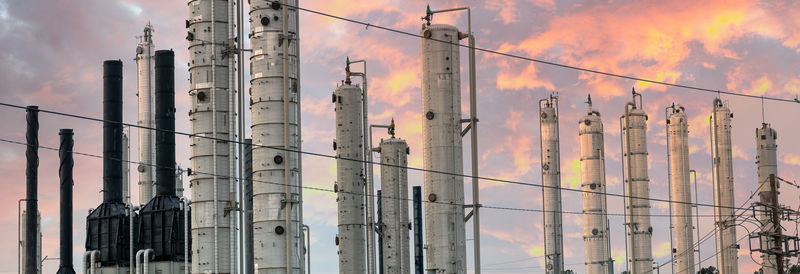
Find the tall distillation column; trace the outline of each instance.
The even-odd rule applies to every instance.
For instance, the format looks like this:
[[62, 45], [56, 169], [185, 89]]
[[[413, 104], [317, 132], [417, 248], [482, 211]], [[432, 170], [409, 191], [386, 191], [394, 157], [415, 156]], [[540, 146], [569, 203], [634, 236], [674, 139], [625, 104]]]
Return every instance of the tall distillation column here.
[[336, 143], [335, 147], [337, 159], [337, 181], [334, 188], [337, 193], [338, 225], [338, 235], [336, 240], [338, 244], [339, 272], [344, 274], [349, 273], [366, 273], [366, 253], [365, 245], [366, 217], [364, 193], [365, 173], [363, 162], [364, 158], [363, 150], [364, 146], [362, 115], [361, 111], [363, 100], [361, 88], [351, 84], [348, 65], [348, 74], [343, 85], [339, 86], [334, 93], [336, 132]]
[[190, 0], [188, 25], [190, 90], [191, 104], [189, 114], [192, 135], [190, 143], [191, 153], [190, 159], [191, 163], [190, 186], [192, 190], [192, 207], [194, 212], [191, 217], [192, 241], [192, 273], [233, 273], [231, 230], [231, 217], [236, 214], [232, 211], [230, 188], [233, 183], [231, 164], [234, 160], [231, 151], [232, 143], [224, 140], [234, 139], [230, 127], [230, 121], [233, 110], [231, 98], [234, 91], [230, 88], [231, 77], [229, 72], [230, 44], [228, 37], [230, 31], [228, 15], [229, 11], [228, 2], [215, 0]]
[[[756, 129], [757, 158], [758, 176], [758, 190], [760, 201], [764, 206], [758, 207], [761, 211], [758, 213], [759, 221], [762, 225], [761, 232], [771, 232], [775, 230], [772, 211], [773, 197], [777, 197], [779, 193], [773, 193], [770, 180], [772, 176], [777, 176], [777, 143], [776, 145], [777, 134], [775, 130], [771, 128], [769, 124], [763, 123], [761, 128]], [[776, 274], [778, 266], [777, 255], [762, 252], [761, 258], [762, 260], [761, 268], [764, 274]], [[770, 250], [779, 247], [775, 241], [775, 237], [763, 235], [760, 241], [762, 250]]]
[[691, 190], [689, 174], [690, 166], [689, 167], [688, 120], [683, 106], [673, 106], [668, 108], [667, 127], [667, 139], [669, 155], [669, 170], [672, 202], [671, 209], [674, 239], [674, 267], [677, 274], [695, 274], [694, 249]]
[[424, 188], [428, 203], [425, 203], [425, 227], [428, 270], [437, 273], [466, 273], [466, 254], [464, 212], [464, 178], [452, 174], [463, 174], [461, 127], [461, 105], [459, 40], [468, 37], [466, 33], [461, 33], [454, 26], [438, 24], [429, 25], [425, 23], [420, 34], [425, 38], [421, 39], [423, 116], [423, 165], [425, 170], [431, 170], [445, 173], [424, 172]]
[[564, 269], [563, 242], [563, 227], [561, 195], [559, 134], [558, 125], [558, 98], [552, 96], [539, 101], [540, 123], [541, 156], [543, 209], [545, 264], [546, 273], [561, 274]]
[[630, 265], [630, 273], [645, 273], [652, 270], [653, 264], [652, 249], [651, 251], [653, 229], [650, 220], [649, 186], [647, 141], [646, 135], [648, 118], [643, 109], [641, 95], [633, 91], [632, 101], [627, 103], [625, 107], [625, 113], [621, 118], [620, 126], [622, 127], [623, 154], [624, 182], [625, 186], [627, 218], [626, 222], [629, 265]]
[[410, 274], [409, 237], [410, 224], [408, 206], [408, 172], [406, 168], [408, 163], [407, 158], [409, 148], [405, 140], [394, 137], [394, 121], [389, 130], [391, 135], [389, 139], [381, 140], [379, 148], [381, 166], [382, 214], [383, 226], [382, 230], [383, 236], [383, 269], [380, 273], [395, 274]]
[[[148, 23], [144, 29], [144, 33], [141, 37], [136, 49], [136, 55], [138, 82], [138, 104], [139, 148], [139, 163], [137, 170], [139, 173], [139, 205], [147, 204], [153, 196], [155, 152], [154, 140], [155, 136], [154, 125], [154, 76], [154, 70], [153, 55], [154, 47], [152, 37], [153, 27]], [[123, 164], [127, 166], [128, 162]]]
[[735, 209], [734, 185], [731, 134], [731, 120], [733, 116], [729, 109], [718, 97], [713, 100], [713, 109], [710, 123], [711, 131], [712, 167], [712, 175], [714, 183], [715, 212], [716, 240], [718, 254], [717, 267], [721, 273], [738, 273], [738, 266]]
[[585, 248], [585, 259], [586, 273], [599, 274], [613, 274], [613, 263], [610, 251], [610, 241], [607, 211], [605, 164], [604, 137], [602, 120], [599, 112], [592, 109], [591, 96], [587, 102], [588, 107], [587, 114], [579, 122], [579, 138], [581, 153], [581, 186], [583, 191], [583, 217], [584, 231], [583, 236]]
[[[300, 110], [298, 21], [297, 0], [268, 1], [264, 0], [251, 0], [250, 5], [250, 35], [253, 52], [251, 56], [251, 97], [253, 149], [253, 193], [254, 261], [258, 266], [257, 272], [276, 273], [301, 273], [304, 265], [304, 257], [302, 233], [301, 169], [300, 160]], [[277, 184], [258, 183], [263, 181]]]

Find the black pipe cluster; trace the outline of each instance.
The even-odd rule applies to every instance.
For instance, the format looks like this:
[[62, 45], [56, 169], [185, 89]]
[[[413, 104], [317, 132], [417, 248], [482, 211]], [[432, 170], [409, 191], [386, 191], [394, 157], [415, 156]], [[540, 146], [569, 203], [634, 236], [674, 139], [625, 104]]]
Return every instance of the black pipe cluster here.
[[145, 205], [139, 212], [138, 249], [153, 249], [154, 261], [184, 261], [185, 255], [184, 227], [191, 224], [184, 222], [184, 212], [181, 207], [180, 199], [176, 194], [176, 187], [175, 178], [176, 174], [175, 149], [175, 123], [174, 54], [173, 50], [160, 50], [155, 52], [155, 115], [156, 137], [156, 196]]
[[96, 260], [102, 266], [129, 266], [130, 220], [122, 195], [122, 95], [122, 62], [118, 60], [110, 60], [103, 63], [103, 91], [104, 95], [103, 104], [103, 202], [87, 216], [87, 234], [85, 247], [87, 251], [98, 250], [101, 256]]

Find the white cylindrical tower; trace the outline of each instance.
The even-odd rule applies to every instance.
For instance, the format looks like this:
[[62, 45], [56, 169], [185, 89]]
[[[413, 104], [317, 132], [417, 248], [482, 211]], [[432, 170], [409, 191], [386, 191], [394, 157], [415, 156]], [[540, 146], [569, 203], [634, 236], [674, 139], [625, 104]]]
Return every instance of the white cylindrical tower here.
[[712, 174], [714, 185], [716, 237], [718, 255], [717, 264], [720, 273], [738, 273], [738, 263], [736, 230], [734, 185], [731, 134], [731, 120], [733, 116], [729, 108], [717, 97], [713, 102], [713, 109], [710, 123], [711, 131], [712, 167]]
[[592, 109], [591, 99], [589, 96], [587, 114], [579, 122], [579, 137], [581, 156], [581, 185], [583, 192], [583, 219], [584, 229], [583, 236], [585, 248], [585, 259], [586, 273], [599, 274], [613, 274], [613, 263], [610, 251], [610, 241], [607, 211], [605, 164], [603, 126], [600, 113]]
[[539, 100], [541, 155], [543, 206], [545, 265], [546, 273], [561, 274], [564, 270], [563, 243], [563, 229], [560, 174], [560, 154], [558, 120], [558, 97], [549, 96], [551, 98]]
[[335, 187], [337, 194], [338, 222], [338, 236], [339, 273], [365, 273], [366, 269], [365, 238], [366, 224], [364, 192], [365, 175], [363, 165], [364, 157], [363, 150], [364, 144], [361, 109], [362, 105], [362, 91], [358, 86], [352, 85], [348, 76], [344, 84], [338, 87], [334, 93], [336, 132], [337, 180]]
[[383, 241], [383, 268], [382, 273], [391, 274], [410, 274], [409, 237], [409, 231], [410, 225], [408, 207], [408, 173], [406, 167], [409, 148], [405, 140], [393, 137], [381, 141], [379, 150], [380, 154], [381, 170], [382, 212], [383, 225], [382, 229]]
[[[759, 207], [760, 211], [758, 215], [760, 223], [764, 224], [761, 228], [761, 232], [773, 232], [775, 229], [772, 212], [773, 197], [777, 197], [778, 193], [773, 193], [771, 185], [771, 176], [777, 176], [777, 143], [776, 145], [777, 134], [775, 130], [771, 128], [769, 124], [763, 123], [761, 128], [756, 129], [757, 158], [756, 161], [758, 169], [758, 191], [761, 203], [768, 206], [763, 206]], [[761, 268], [764, 274], [777, 274], [777, 256], [768, 254], [762, 252], [761, 258], [762, 260]], [[774, 238], [764, 235], [760, 241], [762, 250], [770, 250], [777, 247]]]
[[299, 152], [301, 139], [300, 132], [300, 119], [299, 56], [297, 15], [298, 0], [269, 1], [265, 0], [250, 0], [250, 36], [253, 53], [250, 58], [251, 70], [251, 99], [253, 147], [252, 151], [253, 181], [253, 257], [259, 273], [301, 273], [304, 262], [304, 251], [301, 214], [301, 169]]
[[230, 187], [233, 182], [229, 163], [235, 158], [230, 154], [232, 143], [224, 140], [231, 140], [234, 136], [230, 131], [229, 122], [233, 109], [230, 105], [231, 91], [229, 81], [233, 81], [228, 72], [230, 68], [226, 59], [230, 57], [231, 48], [228, 38], [229, 33], [228, 2], [213, 0], [189, 0], [189, 14], [187, 39], [189, 43], [189, 74], [191, 103], [189, 113], [192, 136], [190, 140], [190, 159], [191, 163], [190, 186], [192, 190], [192, 211], [191, 217], [192, 241], [192, 273], [230, 273], [234, 271], [231, 259], [232, 249], [230, 218], [236, 214], [231, 211], [234, 206], [230, 198]]
[[144, 29], [144, 33], [141, 37], [136, 49], [136, 55], [138, 82], [138, 103], [139, 147], [139, 163], [137, 170], [139, 173], [139, 204], [143, 205], [147, 203], [152, 199], [154, 191], [154, 179], [155, 149], [154, 142], [155, 138], [154, 123], [154, 64], [153, 59], [154, 47], [152, 37], [153, 27], [148, 23]]
[[446, 274], [457, 273], [466, 273], [466, 257], [464, 211], [464, 194], [463, 177], [450, 174], [463, 174], [461, 127], [461, 104], [459, 42], [467, 34], [461, 34], [455, 26], [436, 24], [423, 26], [421, 35], [426, 38], [421, 39], [423, 115], [423, 165], [425, 170], [431, 170], [445, 173], [424, 172], [424, 186], [427, 203], [425, 203], [425, 227], [427, 255], [426, 260], [428, 270]]
[[650, 220], [650, 214], [647, 140], [646, 136], [648, 116], [642, 108], [641, 95], [633, 91], [632, 101], [627, 103], [625, 107], [625, 115], [621, 116], [623, 160], [624, 180], [626, 196], [628, 255], [630, 273], [644, 273], [652, 271], [653, 263], [651, 246], [653, 229]]
[[693, 230], [691, 191], [689, 173], [690, 168], [689, 164], [688, 123], [687, 116], [683, 107], [679, 105], [671, 107], [666, 121], [667, 125], [667, 139], [669, 154], [669, 167], [672, 201], [671, 210], [674, 240], [673, 266], [677, 274], [695, 274]]

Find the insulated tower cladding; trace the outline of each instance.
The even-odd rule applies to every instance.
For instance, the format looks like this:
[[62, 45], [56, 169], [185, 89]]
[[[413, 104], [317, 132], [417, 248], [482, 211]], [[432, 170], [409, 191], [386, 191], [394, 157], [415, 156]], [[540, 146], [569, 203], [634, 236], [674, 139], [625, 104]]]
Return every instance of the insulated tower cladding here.
[[253, 149], [253, 191], [254, 263], [258, 265], [257, 273], [301, 273], [304, 266], [304, 256], [302, 232], [302, 217], [300, 147], [300, 108], [298, 22], [297, 0], [270, 1], [264, 0], [250, 0], [250, 36], [253, 53], [250, 58], [251, 63], [251, 98]]
[[380, 154], [381, 170], [382, 209], [381, 216], [383, 224], [382, 230], [383, 244], [383, 268], [381, 273], [392, 274], [410, 274], [409, 237], [409, 232], [411, 225], [409, 221], [408, 200], [408, 187], [407, 156], [409, 152], [409, 148], [405, 140], [393, 137], [381, 141], [379, 150]]
[[233, 144], [227, 140], [235, 139], [231, 128], [235, 109], [233, 105], [234, 90], [230, 87], [233, 81], [231, 60], [233, 39], [229, 39], [232, 32], [230, 16], [231, 2], [215, 0], [190, 0], [188, 4], [189, 10], [189, 19], [186, 23], [188, 29], [190, 90], [191, 104], [189, 112], [192, 136], [190, 140], [190, 159], [191, 163], [190, 186], [192, 190], [192, 205], [194, 213], [191, 217], [192, 239], [192, 273], [232, 273], [234, 253], [231, 224], [236, 213], [231, 210], [235, 207], [230, 193], [234, 183], [231, 166], [235, 160], [232, 152]]
[[153, 27], [148, 23], [144, 29], [144, 33], [141, 37], [136, 49], [136, 55], [138, 82], [138, 104], [139, 148], [139, 163], [137, 170], [139, 173], [139, 204], [143, 205], [150, 201], [153, 196], [155, 152], [154, 140], [155, 136], [154, 125], [154, 88], [153, 84], [154, 80], [153, 47], [152, 35]]
[[713, 109], [710, 123], [711, 131], [712, 167], [712, 174], [714, 185], [716, 239], [718, 253], [717, 258], [717, 267], [721, 273], [738, 273], [738, 266], [736, 229], [734, 185], [731, 134], [731, 120], [733, 116], [729, 108], [717, 97], [713, 102]]
[[600, 113], [592, 109], [591, 99], [589, 97], [587, 114], [579, 122], [579, 136], [581, 159], [581, 185], [583, 192], [583, 219], [584, 229], [583, 236], [585, 248], [585, 259], [586, 273], [599, 274], [613, 274], [613, 263], [610, 251], [610, 238], [607, 211], [605, 161], [603, 126]]
[[546, 273], [561, 274], [564, 270], [563, 245], [563, 229], [560, 174], [560, 155], [558, 121], [558, 97], [549, 96], [551, 98], [539, 100], [540, 122], [541, 163], [543, 206], [545, 264]]
[[667, 139], [669, 154], [669, 169], [672, 201], [671, 210], [674, 239], [674, 267], [677, 274], [695, 274], [693, 231], [690, 178], [688, 133], [689, 133], [687, 116], [683, 107], [679, 105], [668, 108], [670, 111], [666, 120], [667, 132]]
[[[760, 228], [762, 232], [771, 232], [775, 230], [775, 225], [773, 222], [772, 205], [777, 203], [773, 203], [773, 197], [777, 197], [779, 193], [774, 193], [771, 184], [771, 176], [777, 176], [777, 143], [776, 145], [777, 134], [775, 130], [771, 128], [769, 124], [763, 123], [761, 128], [756, 129], [757, 158], [756, 161], [758, 169], [758, 190], [760, 201], [763, 206], [759, 207], [760, 212], [758, 213], [759, 222], [764, 225]], [[761, 268], [764, 274], [772, 274], [777, 273], [778, 263], [776, 255], [761, 252], [762, 263]], [[766, 234], [760, 238], [760, 250], [770, 250], [781, 247], [775, 241], [775, 237], [768, 236]]]
[[366, 226], [364, 190], [365, 177], [363, 165], [364, 157], [363, 153], [364, 143], [362, 121], [362, 90], [357, 86], [351, 85], [349, 75], [344, 84], [338, 87], [334, 93], [336, 132], [336, 143], [335, 147], [337, 159], [337, 180], [334, 189], [337, 193], [338, 223], [338, 235], [336, 241], [338, 243], [339, 273], [362, 273], [366, 272], [365, 236]]
[[648, 115], [643, 111], [641, 95], [633, 91], [632, 101], [627, 103], [625, 107], [625, 114], [621, 118], [623, 159], [624, 181], [626, 191], [627, 231], [628, 256], [630, 273], [645, 273], [652, 270], [653, 262], [651, 246], [653, 229], [650, 220], [650, 214], [647, 140], [646, 136]]
[[426, 197], [425, 209], [427, 261], [427, 269], [438, 273], [466, 273], [466, 256], [464, 210], [464, 189], [463, 178], [454, 174], [463, 174], [461, 127], [461, 105], [459, 40], [468, 36], [460, 32], [454, 26], [438, 24], [422, 26], [421, 36], [425, 37], [421, 39], [423, 116], [423, 165], [425, 170], [437, 171], [437, 173], [424, 172], [424, 185]]

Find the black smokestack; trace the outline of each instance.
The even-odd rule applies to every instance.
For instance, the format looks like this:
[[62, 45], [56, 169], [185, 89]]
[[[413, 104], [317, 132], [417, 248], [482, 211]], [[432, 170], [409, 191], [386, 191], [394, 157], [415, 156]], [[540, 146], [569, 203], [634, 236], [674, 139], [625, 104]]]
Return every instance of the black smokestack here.
[[104, 94], [103, 107], [103, 131], [104, 135], [103, 150], [104, 159], [103, 166], [103, 199], [104, 203], [122, 203], [122, 108], [122, 62], [119, 60], [109, 60], [104, 62], [103, 89]]
[[156, 195], [176, 196], [175, 175], [175, 115], [174, 66], [174, 52], [171, 50], [159, 50], [155, 52], [155, 125], [157, 130], [156, 135]]
[[26, 217], [25, 258], [25, 265], [26, 273], [38, 273], [38, 268], [39, 264], [37, 259], [38, 235], [37, 222], [38, 224], [38, 161], [39, 163], [38, 152], [39, 145], [38, 138], [38, 132], [39, 128], [38, 117], [38, 106], [27, 106], [26, 113], [27, 128], [26, 135], [27, 144], [26, 155], [27, 162], [26, 171]]
[[72, 151], [74, 143], [73, 138], [73, 129], [61, 129], [59, 133], [60, 137], [60, 145], [59, 149], [60, 163], [59, 168], [60, 190], [60, 265], [57, 274], [76, 274], [73, 265], [72, 251], [73, 243], [72, 234], [73, 230], [72, 226], [73, 192], [73, 168], [74, 164]]

